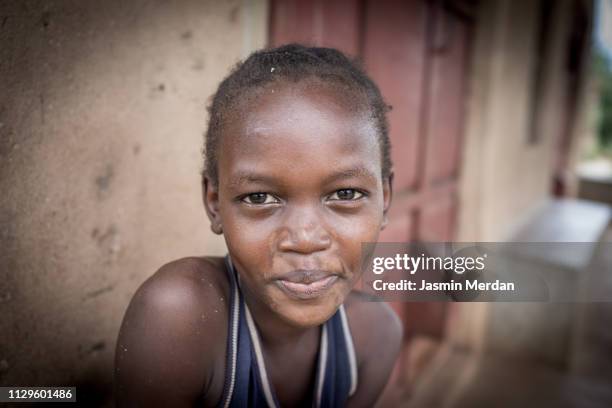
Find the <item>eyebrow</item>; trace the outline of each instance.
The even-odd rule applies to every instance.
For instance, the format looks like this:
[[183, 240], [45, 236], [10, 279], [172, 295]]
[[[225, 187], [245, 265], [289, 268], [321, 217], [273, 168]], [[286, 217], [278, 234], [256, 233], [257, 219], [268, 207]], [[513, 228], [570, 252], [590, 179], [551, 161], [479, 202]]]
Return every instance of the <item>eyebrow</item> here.
[[[277, 178], [251, 171], [239, 171], [234, 174], [229, 182], [230, 187], [237, 187], [246, 184], [274, 184], [278, 182]], [[369, 181], [375, 182], [377, 178], [370, 170], [362, 166], [357, 166], [357, 167], [346, 169], [336, 172], [325, 178], [323, 184], [330, 184], [339, 180], [363, 177], [369, 179]]]
[[375, 176], [368, 168], [361, 166], [347, 169], [335, 173], [331, 175], [325, 179], [324, 184], [329, 184], [336, 181], [346, 179], [364, 177], [370, 179], [370, 181], [377, 181]]
[[236, 187], [245, 184], [253, 183], [266, 184], [272, 184], [276, 181], [274, 177], [264, 175], [253, 172], [245, 171], [240, 171], [233, 175], [228, 184], [232, 187]]

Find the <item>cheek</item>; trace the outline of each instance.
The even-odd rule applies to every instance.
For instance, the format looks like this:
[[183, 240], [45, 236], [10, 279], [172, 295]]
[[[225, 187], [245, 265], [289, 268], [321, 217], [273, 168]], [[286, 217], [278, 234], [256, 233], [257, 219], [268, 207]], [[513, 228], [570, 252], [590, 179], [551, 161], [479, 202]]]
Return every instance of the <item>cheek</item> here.
[[376, 242], [378, 238], [382, 221], [382, 215], [373, 210], [372, 213], [350, 219], [337, 223], [334, 239], [337, 243], [338, 254], [343, 260], [347, 269], [353, 272], [354, 279], [358, 279], [361, 274], [362, 250], [362, 244]]
[[349, 243], [351, 243], [360, 247], [362, 242], [375, 242], [378, 237], [382, 223], [382, 213], [373, 209], [358, 216], [341, 219], [335, 222], [335, 233], [337, 240]]
[[234, 257], [239, 258], [241, 263], [247, 267], [249, 271], [255, 273], [254, 279], [258, 280], [267, 278], [266, 274], [272, 271], [273, 261], [273, 251], [271, 250], [274, 239], [274, 228], [267, 222], [255, 221], [242, 217], [238, 214], [226, 214], [228, 215], [223, 222], [224, 235], [227, 247]]
[[278, 234], [279, 227], [277, 217], [273, 216], [265, 217], [250, 217], [239, 214], [233, 214], [231, 218], [230, 229], [232, 234], [231, 239], [239, 241], [242, 246], [259, 249], [266, 248], [270, 248], [273, 244], [275, 238]]
[[380, 220], [369, 217], [364, 217], [361, 219], [355, 219], [345, 223], [344, 227], [340, 234], [347, 238], [351, 238], [358, 243], [372, 241], [370, 240], [375, 240], [379, 233], [381, 224]]
[[270, 263], [266, 251], [262, 251], [259, 246], [252, 242], [251, 241], [242, 239], [243, 236], [231, 237], [227, 235], [226, 240], [227, 247], [233, 258], [238, 258], [241, 264], [247, 267], [247, 270], [259, 275], [262, 270], [264, 274], [269, 268]]

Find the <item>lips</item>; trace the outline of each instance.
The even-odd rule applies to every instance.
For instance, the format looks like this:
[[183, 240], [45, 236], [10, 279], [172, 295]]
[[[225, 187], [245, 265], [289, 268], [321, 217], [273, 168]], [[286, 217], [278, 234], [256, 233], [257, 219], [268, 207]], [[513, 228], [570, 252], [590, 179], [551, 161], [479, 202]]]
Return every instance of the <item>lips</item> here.
[[299, 299], [310, 299], [318, 297], [324, 294], [337, 281], [338, 276], [330, 272], [319, 270], [296, 270], [279, 277], [277, 281], [280, 287], [288, 294]]

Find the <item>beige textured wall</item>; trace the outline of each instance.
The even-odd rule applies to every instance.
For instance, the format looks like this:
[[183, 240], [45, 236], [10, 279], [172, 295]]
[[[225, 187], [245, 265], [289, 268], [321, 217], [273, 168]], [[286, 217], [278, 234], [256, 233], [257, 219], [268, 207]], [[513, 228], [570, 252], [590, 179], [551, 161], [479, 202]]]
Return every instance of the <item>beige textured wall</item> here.
[[265, 45], [267, 32], [267, 4], [264, 0], [202, 1], [71, 1], [3, 1], [0, 8], [0, 252], [0, 385], [53, 384], [78, 385], [81, 392], [98, 393], [100, 401], [107, 397], [116, 335], [126, 305], [138, 285], [164, 263], [182, 256], [225, 253], [222, 238], [212, 236], [200, 201], [199, 172], [208, 98], [229, 67], [251, 50]]
[[461, 185], [461, 207], [459, 215], [459, 239], [469, 241], [492, 241], [506, 238], [515, 226], [520, 224], [534, 208], [548, 199], [551, 187], [554, 144], [562, 128], [563, 102], [566, 90], [564, 72], [566, 39], [568, 27], [567, 20], [570, 2], [566, 0], [558, 1], [549, 36], [549, 53], [545, 58], [543, 104], [539, 124], [539, 141], [534, 144], [528, 143], [529, 125], [535, 60], [534, 55], [539, 28], [539, 2], [528, 0], [491, 0], [481, 4], [476, 36], [471, 83], [471, 96], [469, 102]]

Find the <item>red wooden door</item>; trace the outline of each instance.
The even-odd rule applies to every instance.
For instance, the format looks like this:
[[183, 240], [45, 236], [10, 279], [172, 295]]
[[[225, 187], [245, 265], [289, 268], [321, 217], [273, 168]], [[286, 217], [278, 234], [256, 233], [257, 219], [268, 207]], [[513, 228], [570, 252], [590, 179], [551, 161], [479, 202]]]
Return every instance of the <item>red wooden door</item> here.
[[[430, 241], [449, 241], [454, 238], [457, 207], [457, 187], [465, 112], [467, 70], [473, 25], [470, 2], [437, 2], [422, 0], [372, 0], [368, 1], [346, 0], [337, 1], [277, 0], [272, 2], [271, 13], [270, 42], [272, 46], [293, 42], [335, 47], [351, 55], [362, 57], [368, 72], [379, 86], [386, 100], [393, 108], [389, 115], [394, 171], [394, 196], [388, 226], [381, 235], [381, 241], [389, 242]], [[393, 305], [404, 321], [407, 337], [419, 333], [442, 337], [447, 306], [442, 303], [403, 303]]]

